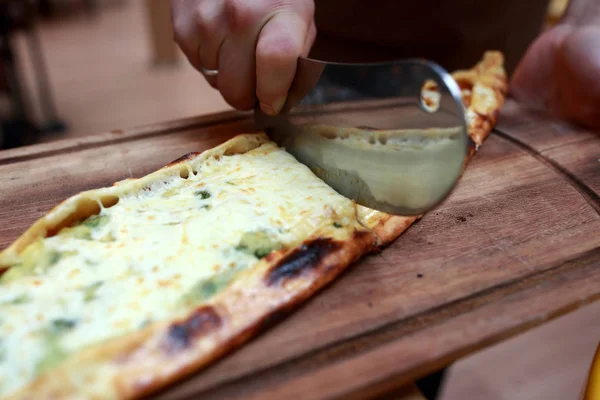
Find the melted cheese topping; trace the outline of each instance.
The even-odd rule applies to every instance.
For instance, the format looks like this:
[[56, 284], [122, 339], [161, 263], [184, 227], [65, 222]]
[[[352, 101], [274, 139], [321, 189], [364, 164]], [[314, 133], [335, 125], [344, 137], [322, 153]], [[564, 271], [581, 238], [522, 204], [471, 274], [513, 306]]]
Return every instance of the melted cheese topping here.
[[181, 316], [201, 302], [206, 302], [239, 271], [250, 268], [271, 250], [295, 245], [320, 231], [355, 219], [355, 208], [351, 201], [339, 195], [284, 151], [268, 144], [245, 154], [208, 158], [193, 171], [188, 164], [178, 164], [190, 171], [187, 179], [175, 176], [120, 197], [118, 203], [75, 227], [63, 229], [56, 235], [32, 244], [23, 252], [23, 263], [13, 268], [0, 279], [0, 395], [7, 395], [29, 383], [39, 374], [54, 367], [78, 350], [139, 329], [152, 322]]

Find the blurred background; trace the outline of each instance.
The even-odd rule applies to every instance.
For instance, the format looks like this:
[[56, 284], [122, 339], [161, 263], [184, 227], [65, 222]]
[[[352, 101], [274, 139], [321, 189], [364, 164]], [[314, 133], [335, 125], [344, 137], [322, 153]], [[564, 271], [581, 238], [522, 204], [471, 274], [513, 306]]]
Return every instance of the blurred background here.
[[[0, 0], [0, 148], [7, 148], [98, 133], [230, 109], [222, 99], [187, 62], [172, 40], [169, 0]], [[579, 395], [600, 336], [600, 302], [591, 305], [458, 362], [450, 369], [447, 382], [441, 395], [442, 400], [484, 399], [488, 400], [575, 399]], [[555, 23], [564, 10], [568, 0], [552, 0], [548, 14], [548, 25]]]
[[222, 99], [187, 62], [172, 40], [169, 0], [0, 0], [0, 120], [2, 124], [2, 148], [89, 134], [219, 111], [229, 107]]

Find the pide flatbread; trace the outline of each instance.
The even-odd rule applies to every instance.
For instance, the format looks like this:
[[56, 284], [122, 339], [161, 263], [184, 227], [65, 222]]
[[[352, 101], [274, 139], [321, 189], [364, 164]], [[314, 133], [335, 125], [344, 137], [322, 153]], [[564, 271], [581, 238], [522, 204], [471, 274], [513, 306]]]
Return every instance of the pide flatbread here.
[[[262, 133], [241, 135], [202, 153], [192, 153], [143, 178], [120, 181], [113, 186], [83, 192], [67, 199], [36, 222], [0, 255], [0, 399], [96, 398], [101, 399], [137, 399], [195, 372], [251, 338], [283, 310], [289, 310], [306, 300], [364, 255], [396, 239], [417, 217], [397, 217], [362, 207], [341, 196]], [[469, 119], [469, 130], [474, 150], [492, 130], [508, 89], [501, 54], [489, 51], [474, 69], [453, 73], [461, 88]], [[435, 101], [436, 86], [429, 86], [424, 94]]]

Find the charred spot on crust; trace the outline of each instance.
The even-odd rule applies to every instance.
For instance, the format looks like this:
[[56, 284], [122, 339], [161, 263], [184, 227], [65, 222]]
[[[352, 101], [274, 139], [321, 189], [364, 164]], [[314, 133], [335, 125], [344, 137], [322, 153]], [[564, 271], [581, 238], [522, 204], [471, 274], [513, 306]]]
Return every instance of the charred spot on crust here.
[[209, 306], [203, 306], [194, 311], [192, 315], [185, 320], [180, 322], [173, 323], [168, 330], [166, 341], [168, 350], [173, 350], [182, 349], [188, 347], [193, 341], [193, 339], [197, 337], [221, 326], [222, 322], [220, 317], [213, 307]]
[[200, 154], [199, 152], [191, 152], [169, 163], [167, 166], [171, 166], [194, 158]]
[[321, 261], [328, 255], [334, 252], [340, 248], [340, 244], [328, 238], [319, 238], [304, 244], [277, 262], [267, 274], [266, 279], [268, 285], [280, 284], [285, 280], [299, 276], [305, 271], [312, 269], [318, 266]]

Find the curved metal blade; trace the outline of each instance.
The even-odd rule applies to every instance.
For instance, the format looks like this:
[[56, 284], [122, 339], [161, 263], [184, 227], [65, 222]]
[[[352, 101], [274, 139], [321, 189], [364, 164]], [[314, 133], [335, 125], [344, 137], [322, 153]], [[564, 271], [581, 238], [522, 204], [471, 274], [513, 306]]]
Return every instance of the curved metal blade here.
[[[396, 215], [419, 215], [436, 206], [448, 196], [459, 178], [468, 150], [467, 124], [459, 87], [452, 77], [439, 65], [419, 59], [373, 64], [356, 64], [330, 63], [300, 57], [295, 79], [283, 111], [276, 117], [267, 116], [258, 109], [254, 113], [258, 127], [338, 192], [364, 206]], [[435, 82], [435, 91], [428, 91], [424, 101], [423, 85], [428, 81]]]

